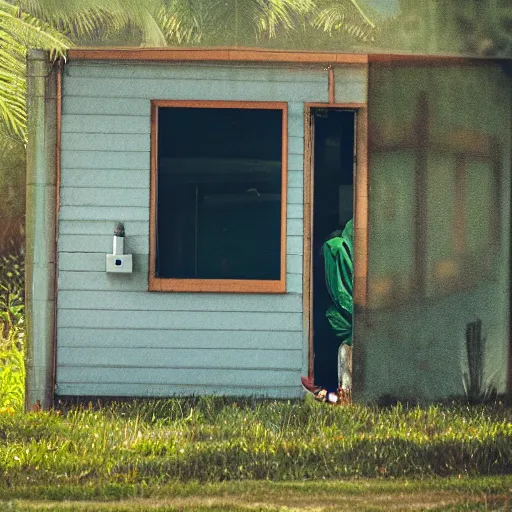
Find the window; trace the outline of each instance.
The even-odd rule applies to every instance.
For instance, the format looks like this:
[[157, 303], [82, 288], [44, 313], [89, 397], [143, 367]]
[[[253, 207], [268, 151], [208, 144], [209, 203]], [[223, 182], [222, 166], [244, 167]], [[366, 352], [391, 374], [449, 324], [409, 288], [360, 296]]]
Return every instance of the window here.
[[152, 101], [151, 218], [149, 290], [162, 291], [251, 292], [284, 293], [285, 289], [287, 109], [286, 103], [181, 101]]

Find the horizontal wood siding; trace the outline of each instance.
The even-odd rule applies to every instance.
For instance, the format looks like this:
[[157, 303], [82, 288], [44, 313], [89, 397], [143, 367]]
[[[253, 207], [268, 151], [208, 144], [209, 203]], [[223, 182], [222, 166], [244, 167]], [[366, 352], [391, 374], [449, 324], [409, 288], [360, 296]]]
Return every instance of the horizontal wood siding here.
[[[59, 293], [59, 307], [61, 315], [65, 310], [89, 310], [94, 309], [119, 311], [124, 310], [132, 311], [139, 309], [141, 301], [145, 302], [146, 307], [153, 312], [158, 311], [185, 311], [264, 312], [268, 312], [269, 308], [266, 302], [261, 300], [261, 296], [254, 294], [239, 294], [235, 302], [230, 294], [207, 294], [185, 293], [173, 294], [173, 301], [161, 301], [162, 295], [157, 293], [132, 292], [120, 294], [101, 290], [83, 291], [61, 289]], [[285, 294], [272, 305], [274, 313], [302, 313], [302, 308], [300, 298], [297, 294]]]
[[201, 386], [217, 388], [231, 387], [231, 393], [238, 394], [237, 387], [261, 388], [262, 393], [270, 393], [283, 386], [287, 386], [294, 390], [296, 394], [298, 372], [294, 370], [260, 369], [242, 369], [206, 368], [161, 368], [122, 367], [109, 365], [97, 366], [88, 366], [84, 364], [73, 366], [58, 366], [61, 374], [59, 390], [65, 389], [64, 383], [75, 384], [82, 384], [82, 389], [78, 394], [84, 395], [85, 390], [89, 395], [89, 384], [103, 384], [103, 392], [98, 394], [112, 393], [109, 384], [140, 384], [140, 390], [137, 394], [147, 394], [147, 388], [153, 385], [168, 385], [168, 395], [173, 393], [173, 386]]
[[246, 369], [281, 369], [294, 371], [301, 364], [302, 354], [301, 349], [240, 349], [224, 348], [220, 350], [212, 351], [207, 348], [181, 348], [145, 347], [144, 349], [127, 347], [114, 348], [110, 347], [60, 347], [58, 353], [61, 364], [70, 367], [80, 367], [84, 365], [92, 365], [98, 367], [105, 367], [105, 361], [112, 360], [114, 364], [110, 363], [106, 366], [113, 367], [165, 368], [174, 369], [186, 368], [195, 369], [210, 368], [231, 370]]
[[[118, 395], [163, 396], [186, 393], [255, 394], [263, 396], [296, 396], [300, 394], [300, 374], [304, 372], [303, 361], [302, 308], [303, 194], [304, 102], [327, 102], [327, 73], [322, 66], [280, 66], [248, 65], [107, 63], [91, 62], [71, 62], [65, 68], [63, 87], [61, 204], [59, 222], [59, 268], [57, 376], [57, 393], [61, 395]], [[288, 102], [288, 119], [287, 294], [281, 295], [163, 293], [148, 292], [150, 103], [151, 99], [271, 101]], [[132, 275], [105, 274], [105, 254], [112, 251], [112, 233], [116, 221], [124, 221], [126, 232], [125, 251], [134, 255], [134, 271]]]
[[[291, 371], [291, 377], [283, 382], [277, 381], [273, 387], [254, 384], [248, 386], [243, 377], [250, 378], [250, 374], [242, 369], [240, 381], [234, 384], [217, 384], [216, 380], [212, 383], [200, 384], [194, 382], [190, 384], [180, 384], [175, 380], [167, 384], [145, 383], [135, 383], [104, 381], [91, 382], [87, 377], [87, 383], [70, 381], [60, 385], [59, 389], [69, 396], [84, 396], [85, 389], [88, 396], [103, 396], [107, 391], [109, 396], [120, 397], [159, 397], [201, 395], [233, 395], [241, 397], [246, 396], [254, 396], [270, 398], [288, 398], [297, 396], [296, 373]], [[263, 377], [268, 376], [267, 386], [272, 379], [273, 372], [263, 373], [259, 371], [258, 375]], [[212, 377], [218, 375], [212, 372]], [[280, 370], [279, 375], [284, 373]]]
[[366, 75], [367, 71], [365, 66], [361, 66], [357, 67], [336, 67], [334, 70], [335, 94], [335, 101], [338, 103], [366, 103], [367, 99], [367, 90]]
[[[289, 350], [295, 343], [296, 333], [292, 331], [258, 331], [257, 337], [251, 330], [238, 330], [235, 337], [232, 331], [219, 330], [209, 332], [207, 337], [202, 330], [183, 330], [175, 329], [166, 331], [157, 329], [112, 329], [60, 327], [59, 332], [60, 341], [58, 349], [69, 348], [105, 348], [105, 339], [109, 339], [109, 348], [124, 348], [144, 350], [150, 348], [159, 349], [192, 349], [217, 350], [226, 351], [227, 355], [231, 349], [279, 350]], [[87, 330], [86, 337], [83, 330]]]
[[[104, 272], [105, 268], [105, 253], [88, 253], [86, 259], [83, 258], [83, 252], [62, 252], [59, 261], [61, 271]], [[300, 254], [288, 254], [286, 259], [287, 263], [287, 269], [289, 274], [300, 274], [302, 270], [302, 258]], [[143, 272], [147, 265], [147, 255], [135, 255], [134, 263], [139, 271]]]
[[79, 311], [67, 310], [59, 311], [59, 327], [86, 327], [94, 326], [100, 328], [135, 329], [145, 326], [150, 326], [155, 329], [177, 329], [184, 330], [189, 329], [210, 331], [215, 330], [226, 330], [233, 331], [235, 336], [237, 330], [241, 328], [254, 331], [265, 330], [296, 331], [300, 330], [301, 313], [257, 312], [239, 312], [235, 314], [230, 311], [203, 311], [199, 313], [195, 311], [174, 311], [128, 310], [124, 311], [91, 309]]

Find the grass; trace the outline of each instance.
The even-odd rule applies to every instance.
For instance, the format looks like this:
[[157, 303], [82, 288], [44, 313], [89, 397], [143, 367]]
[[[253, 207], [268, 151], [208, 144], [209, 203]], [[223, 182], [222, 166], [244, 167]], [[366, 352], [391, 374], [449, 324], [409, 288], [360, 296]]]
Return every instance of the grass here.
[[512, 473], [512, 411], [498, 404], [491, 406], [435, 406], [406, 409], [400, 405], [386, 409], [364, 406], [345, 408], [327, 407], [312, 401], [287, 401], [235, 400], [224, 398], [193, 398], [112, 403], [102, 408], [72, 408], [67, 413], [47, 412], [0, 415], [0, 493], [46, 485], [50, 481], [54, 490], [60, 485], [77, 486], [77, 499], [95, 487], [104, 487], [121, 499], [128, 488], [161, 485], [176, 481], [220, 482], [234, 480], [306, 481], [311, 480], [371, 477], [410, 477], [498, 475]]
[[201, 398], [137, 401], [22, 414], [23, 394], [22, 320], [2, 344], [0, 382], [0, 510], [19, 511], [51, 510], [61, 512], [81, 511], [138, 512], [147, 510], [193, 512], [220, 511], [232, 512], [263, 511], [374, 511], [397, 510], [473, 511], [510, 510], [512, 483], [512, 411], [499, 403], [469, 407], [462, 405], [404, 408], [401, 404], [387, 409], [364, 406], [345, 408], [327, 407], [312, 400], [280, 402], [251, 399]]
[[11, 413], [22, 410], [24, 399], [25, 369], [23, 348], [19, 342], [19, 338], [14, 336], [10, 336], [6, 339], [0, 337], [0, 414]]
[[18, 265], [11, 284], [0, 289], [0, 319], [4, 328], [0, 343], [0, 510], [21, 511], [46, 510], [67, 511], [193, 511], [374, 510], [431, 510], [440, 511], [510, 510], [512, 486], [512, 411], [499, 403], [469, 407], [461, 405], [404, 408], [401, 404], [386, 409], [359, 405], [348, 408], [327, 407], [312, 400], [280, 402], [251, 399], [201, 398], [135, 401], [23, 414], [24, 367], [23, 362], [23, 305], [22, 282]]
[[[3, 325], [9, 328], [5, 337], [0, 335], [0, 415], [3, 413], [10, 413], [23, 410], [24, 402], [25, 370], [23, 345], [24, 337], [24, 331], [19, 325], [12, 327], [9, 325], [10, 321], [9, 313], [5, 311], [0, 311], [0, 330], [3, 320]], [[2, 299], [0, 289], [0, 304]]]
[[70, 512], [75, 510], [114, 511], [132, 512], [146, 510], [191, 511], [222, 510], [234, 512], [253, 510], [277, 511], [292, 510], [322, 511], [327, 510], [426, 510], [444, 511], [453, 510], [503, 510], [510, 498], [512, 476], [498, 478], [494, 477], [480, 478], [437, 478], [425, 480], [412, 479], [356, 479], [345, 481], [276, 482], [263, 481], [229, 482], [202, 484], [198, 482], [179, 483], [175, 482], [160, 486], [126, 487], [124, 497], [118, 499], [115, 494], [103, 494], [106, 488], [96, 489], [97, 495], [85, 498], [85, 492], [73, 486], [61, 488], [61, 495], [48, 496], [48, 487], [33, 488], [23, 496], [12, 497], [0, 503], [10, 510], [54, 510]]
[[23, 251], [18, 250], [7, 256], [0, 256], [0, 414], [22, 410], [24, 402], [25, 372], [24, 357], [24, 260]]
[[470, 406], [461, 405], [406, 408], [399, 404], [388, 409], [358, 405], [350, 408], [327, 407], [312, 400], [280, 402], [251, 399], [203, 398], [134, 401], [22, 414], [22, 345], [11, 337], [8, 353], [20, 370], [0, 372], [4, 385], [4, 407], [0, 409], [0, 510], [106, 511], [135, 512], [148, 510], [169, 511], [221, 511], [348, 510], [406, 510], [469, 511], [510, 510], [512, 483], [512, 411], [501, 404]]

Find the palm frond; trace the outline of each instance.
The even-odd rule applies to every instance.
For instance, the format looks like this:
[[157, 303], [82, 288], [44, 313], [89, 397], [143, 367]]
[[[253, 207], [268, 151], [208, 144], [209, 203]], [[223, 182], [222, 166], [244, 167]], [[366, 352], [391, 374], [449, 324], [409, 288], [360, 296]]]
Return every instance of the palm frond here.
[[359, 5], [356, 0], [329, 0], [321, 3], [318, 7], [317, 12], [313, 19], [313, 26], [326, 32], [332, 34], [340, 31], [344, 31], [358, 40], [367, 41], [371, 38], [371, 35], [375, 28], [375, 24], [372, 22]]
[[300, 19], [314, 10], [315, 0], [169, 0], [167, 5], [160, 11], [159, 15], [167, 40], [172, 43], [179, 43], [225, 44], [232, 45], [253, 43], [264, 37], [269, 38], [275, 38], [281, 29], [286, 30], [291, 30], [300, 23]]
[[5, 33], [9, 34], [25, 47], [36, 47], [48, 49], [55, 51], [56, 55], [63, 56], [65, 51], [71, 42], [69, 39], [53, 28], [48, 24], [21, 10], [19, 7], [11, 5], [4, 0], [0, 0], [0, 30]]
[[84, 40], [93, 40], [102, 37], [115, 37], [122, 31], [136, 27], [141, 35], [139, 43], [149, 46], [166, 46], [165, 35], [158, 21], [158, 15], [164, 4], [164, 0], [107, 0], [47, 0], [16, 0], [18, 5], [57, 28], [64, 29], [78, 44]]
[[216, 0], [205, 2], [201, 0], [171, 0], [159, 11], [159, 15], [166, 39], [171, 44], [208, 44], [212, 42], [217, 43], [219, 39], [226, 39], [226, 27], [232, 24], [233, 19], [227, 2]]
[[162, 46], [166, 46], [167, 42], [164, 34], [157, 20], [158, 11], [155, 13], [145, 8], [143, 8], [137, 11], [142, 22], [141, 26], [144, 39], [143, 44], [146, 46], [153, 46], [157, 47]]
[[0, 120], [13, 134], [23, 139], [26, 139], [26, 105], [24, 96], [25, 88], [25, 81], [14, 75], [0, 71]]
[[300, 16], [304, 16], [311, 12], [314, 8], [315, 4], [313, 0], [260, 0], [258, 3], [257, 16], [254, 21], [260, 36], [263, 35], [273, 38], [277, 36], [277, 29], [281, 27], [286, 30], [292, 30], [296, 25]]
[[51, 25], [61, 32], [66, 34], [75, 42], [84, 42], [108, 37], [117, 33], [124, 29], [129, 24], [129, 19], [127, 15], [122, 13], [115, 13], [108, 9], [89, 8], [77, 11], [70, 16], [58, 12], [47, 15], [46, 19]]
[[129, 20], [128, 14], [124, 11], [115, 12], [110, 6], [111, 2], [99, 2], [95, 0], [80, 2], [69, 0], [65, 2], [49, 0], [16, 0], [16, 4], [21, 8], [35, 17], [44, 21], [59, 31], [66, 34], [76, 42], [94, 39], [100, 34], [107, 32], [120, 30], [125, 27]]
[[27, 47], [37, 47], [51, 50], [53, 56], [62, 56], [70, 42], [67, 38], [52, 28], [47, 24], [22, 11], [19, 7], [11, 5], [4, 0], [0, 0], [0, 123], [14, 136], [22, 140], [26, 140], [26, 99], [25, 60]]
[[182, 44], [192, 43], [193, 44], [201, 42], [201, 34], [199, 29], [199, 25], [193, 16], [188, 17], [180, 16], [178, 8], [170, 12], [167, 8], [161, 8], [158, 13], [157, 17], [163, 33], [168, 42]]

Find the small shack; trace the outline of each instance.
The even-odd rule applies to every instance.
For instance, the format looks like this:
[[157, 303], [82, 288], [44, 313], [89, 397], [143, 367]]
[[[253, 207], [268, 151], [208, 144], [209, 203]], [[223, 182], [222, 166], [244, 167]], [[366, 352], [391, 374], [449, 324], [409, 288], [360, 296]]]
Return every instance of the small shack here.
[[385, 396], [424, 402], [489, 391], [510, 392], [510, 238], [512, 86], [510, 62], [491, 59], [300, 52], [242, 49], [143, 49], [81, 48], [70, 50], [66, 61], [51, 62], [45, 52], [31, 51], [28, 59], [29, 137], [27, 187], [27, 404], [50, 405], [57, 397], [160, 397], [207, 394], [288, 398], [301, 396], [300, 376], [309, 374], [328, 382], [336, 371], [336, 347], [325, 331], [320, 248], [327, 235], [354, 218], [354, 400], [373, 401]]

